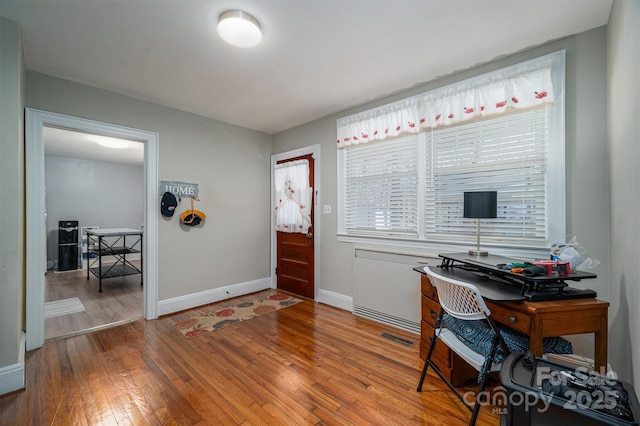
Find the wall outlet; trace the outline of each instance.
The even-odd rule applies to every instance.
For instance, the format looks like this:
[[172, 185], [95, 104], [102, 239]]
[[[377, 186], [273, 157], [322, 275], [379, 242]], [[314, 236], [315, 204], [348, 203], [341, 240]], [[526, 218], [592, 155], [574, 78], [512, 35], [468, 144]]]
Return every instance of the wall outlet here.
[[324, 214], [331, 214], [331, 205], [325, 205], [324, 204], [323, 209]]

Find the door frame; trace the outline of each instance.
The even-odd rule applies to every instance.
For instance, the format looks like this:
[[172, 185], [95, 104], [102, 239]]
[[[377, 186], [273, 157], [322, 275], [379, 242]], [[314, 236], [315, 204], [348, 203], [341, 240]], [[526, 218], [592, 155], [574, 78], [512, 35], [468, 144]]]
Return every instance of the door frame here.
[[36, 349], [44, 344], [44, 305], [45, 301], [44, 276], [46, 233], [44, 221], [45, 207], [44, 203], [45, 193], [44, 127], [55, 127], [112, 137], [133, 140], [144, 143], [144, 233], [143, 250], [145, 282], [143, 289], [144, 299], [143, 315], [145, 319], [157, 319], [158, 279], [157, 267], [158, 263], [157, 241], [158, 223], [157, 215], [158, 191], [158, 133], [141, 130], [29, 108], [25, 108], [25, 141], [26, 263], [26, 350]]
[[276, 264], [277, 260], [277, 240], [275, 226], [275, 198], [274, 177], [275, 165], [279, 161], [310, 154], [314, 160], [314, 170], [313, 209], [314, 257], [314, 300], [318, 300], [318, 292], [320, 285], [320, 242], [321, 230], [318, 210], [320, 194], [320, 172], [321, 168], [320, 147], [319, 143], [311, 146], [305, 147], [271, 156], [271, 261], [271, 289], [277, 288]]

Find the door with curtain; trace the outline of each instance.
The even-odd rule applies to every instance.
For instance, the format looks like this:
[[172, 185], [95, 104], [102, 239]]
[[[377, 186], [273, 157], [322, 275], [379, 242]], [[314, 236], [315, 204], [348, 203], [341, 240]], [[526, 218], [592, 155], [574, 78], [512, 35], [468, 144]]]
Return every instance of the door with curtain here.
[[306, 297], [313, 299], [315, 295], [314, 280], [314, 239], [313, 235], [314, 173], [314, 160], [311, 154], [279, 161], [276, 165], [274, 172], [275, 196], [275, 218], [277, 254], [276, 262], [277, 288]]

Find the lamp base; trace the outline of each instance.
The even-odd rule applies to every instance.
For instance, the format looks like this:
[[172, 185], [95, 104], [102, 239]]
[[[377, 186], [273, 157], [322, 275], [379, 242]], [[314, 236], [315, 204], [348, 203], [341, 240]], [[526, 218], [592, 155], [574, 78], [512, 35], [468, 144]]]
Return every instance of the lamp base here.
[[476, 250], [469, 250], [468, 253], [469, 255], [476, 256], [488, 256], [488, 251]]

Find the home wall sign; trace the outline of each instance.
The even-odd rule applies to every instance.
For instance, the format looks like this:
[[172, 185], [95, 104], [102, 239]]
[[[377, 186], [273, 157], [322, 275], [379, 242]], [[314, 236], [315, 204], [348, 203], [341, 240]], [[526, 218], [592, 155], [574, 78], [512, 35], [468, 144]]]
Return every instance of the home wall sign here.
[[176, 198], [189, 197], [198, 197], [199, 191], [198, 184], [192, 183], [173, 181], [160, 181], [159, 193], [162, 194], [166, 192], [170, 192], [174, 194]]

